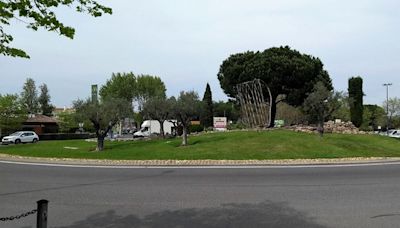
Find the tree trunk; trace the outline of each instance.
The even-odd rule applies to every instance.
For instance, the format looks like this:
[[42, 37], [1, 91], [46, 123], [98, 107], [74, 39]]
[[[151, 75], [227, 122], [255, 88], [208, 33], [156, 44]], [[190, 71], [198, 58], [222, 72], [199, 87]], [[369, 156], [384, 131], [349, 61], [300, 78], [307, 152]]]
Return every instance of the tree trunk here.
[[183, 126], [183, 130], [182, 141], [182, 146], [187, 146], [187, 126]]
[[164, 139], [165, 139], [164, 126], [164, 124], [163, 126], [164, 121], [159, 121], [160, 125], [160, 136]]
[[324, 121], [322, 120], [323, 121], [318, 121], [317, 131], [318, 131], [320, 137], [323, 137], [324, 129]]
[[96, 151], [103, 151], [104, 149], [104, 137], [102, 136], [98, 136], [97, 140], [97, 144]]
[[271, 107], [270, 118], [270, 122], [268, 128], [273, 128], [274, 126], [275, 119], [276, 113], [276, 105], [277, 107], [276, 100], [276, 96], [273, 96], [271, 102]]

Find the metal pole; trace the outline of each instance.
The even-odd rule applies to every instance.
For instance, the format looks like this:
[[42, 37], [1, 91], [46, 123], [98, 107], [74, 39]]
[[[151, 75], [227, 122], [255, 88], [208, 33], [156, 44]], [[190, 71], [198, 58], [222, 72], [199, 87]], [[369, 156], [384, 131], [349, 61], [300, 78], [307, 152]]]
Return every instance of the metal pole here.
[[46, 200], [42, 199], [42, 200], [37, 201], [37, 228], [47, 228], [47, 224], [48, 208], [48, 202], [50, 201]]
[[386, 103], [387, 119], [387, 127], [386, 131], [388, 136], [389, 134], [389, 129], [390, 125], [389, 116], [389, 102], [388, 104], [389, 95], [388, 97], [389, 91], [389, 86], [393, 85], [391, 84], [393, 83], [386, 83], [382, 85], [385, 86], [386, 86]]

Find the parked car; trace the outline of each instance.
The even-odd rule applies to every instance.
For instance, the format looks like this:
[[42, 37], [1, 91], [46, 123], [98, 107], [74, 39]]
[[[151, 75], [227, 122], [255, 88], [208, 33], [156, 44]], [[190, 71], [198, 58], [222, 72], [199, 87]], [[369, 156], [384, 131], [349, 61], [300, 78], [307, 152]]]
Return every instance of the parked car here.
[[35, 143], [39, 141], [39, 137], [35, 132], [31, 131], [19, 131], [5, 137], [3, 137], [2, 142], [2, 144], [11, 144], [30, 143]]

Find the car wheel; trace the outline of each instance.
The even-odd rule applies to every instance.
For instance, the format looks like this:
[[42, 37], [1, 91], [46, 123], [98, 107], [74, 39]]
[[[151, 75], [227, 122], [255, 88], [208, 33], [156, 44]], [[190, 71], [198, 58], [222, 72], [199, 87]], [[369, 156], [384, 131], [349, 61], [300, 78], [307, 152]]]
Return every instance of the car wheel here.
[[20, 139], [16, 139], [15, 142], [15, 144], [20, 144], [21, 142], [21, 140]]
[[38, 141], [35, 137], [32, 142], [33, 143], [37, 143]]

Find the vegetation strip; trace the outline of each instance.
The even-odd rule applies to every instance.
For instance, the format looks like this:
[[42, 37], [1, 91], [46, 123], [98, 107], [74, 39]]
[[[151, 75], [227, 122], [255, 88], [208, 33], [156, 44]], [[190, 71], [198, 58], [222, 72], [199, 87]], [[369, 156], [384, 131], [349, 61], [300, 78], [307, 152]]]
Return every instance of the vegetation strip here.
[[[34, 144], [0, 146], [0, 153], [17, 156], [62, 159], [93, 159], [118, 161], [123, 160], [159, 160], [166, 161], [177, 160], [181, 161], [190, 160], [230, 160], [247, 161], [293, 159], [332, 159], [361, 157], [365, 158], [376, 157], [400, 157], [400, 140], [376, 135], [361, 135], [327, 134], [322, 138], [312, 134], [282, 130], [271, 130], [269, 131], [237, 131], [221, 133], [209, 133], [191, 137], [190, 144], [186, 147], [180, 147], [180, 138], [163, 140], [110, 142], [106, 145], [106, 151], [99, 153], [95, 151], [96, 143], [82, 140], [44, 141]], [[74, 147], [79, 149], [73, 150], [67, 149], [63, 147]]]

